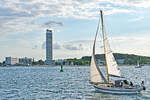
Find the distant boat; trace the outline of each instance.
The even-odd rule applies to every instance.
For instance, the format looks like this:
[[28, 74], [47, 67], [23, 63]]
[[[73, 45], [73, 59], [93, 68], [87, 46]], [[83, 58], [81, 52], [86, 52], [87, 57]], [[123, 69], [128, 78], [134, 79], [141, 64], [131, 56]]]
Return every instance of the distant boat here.
[[137, 66], [136, 64], [135, 68], [142, 68], [142, 64], [141, 66], [138, 60], [137, 62]]
[[138, 61], [137, 59], [137, 66], [136, 64], [135, 68], [142, 68], [142, 66], [144, 65], [140, 64], [141, 59], [140, 56]]
[[[136, 94], [143, 90], [145, 90], [144, 83], [143, 81], [140, 85], [134, 85], [133, 83], [126, 80], [125, 77], [123, 77], [121, 73], [117, 63], [114, 57], [109, 44], [108, 40], [106, 36], [106, 32], [104, 28], [103, 15], [102, 11], [100, 11], [102, 28], [103, 42], [104, 46], [104, 50], [106, 66], [107, 80], [104, 76], [96, 62], [95, 53], [95, 49], [96, 41], [99, 29], [100, 23], [100, 18], [98, 24], [95, 38], [93, 46], [93, 50], [92, 55], [90, 69], [90, 83], [95, 87], [96, 91], [103, 93], [120, 94]], [[110, 82], [110, 77], [112, 78], [116, 78], [115, 80], [111, 80]]]

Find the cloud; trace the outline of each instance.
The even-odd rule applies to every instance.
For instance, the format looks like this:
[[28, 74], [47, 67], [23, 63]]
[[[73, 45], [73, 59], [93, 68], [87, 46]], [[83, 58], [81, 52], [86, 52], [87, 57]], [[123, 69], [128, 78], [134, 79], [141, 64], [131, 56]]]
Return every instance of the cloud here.
[[[150, 56], [150, 52], [149, 51], [150, 47], [149, 42], [150, 42], [149, 37], [149, 35], [143, 35], [143, 33], [141, 37], [141, 35], [125, 36], [117, 36], [109, 38], [108, 37], [111, 48], [114, 53], [120, 53], [135, 54], [147, 56]], [[54, 56], [57, 58], [62, 58], [75, 57], [79, 58], [83, 56], [90, 56], [92, 54], [93, 40], [91, 39], [82, 39], [78, 40], [72, 41], [61, 42], [64, 47], [59, 50], [54, 50]], [[103, 48], [97, 40], [96, 48], [96, 52], [97, 54], [101, 54], [105, 52], [104, 51]]]
[[137, 13], [137, 9], [135, 9], [139, 7], [145, 8], [150, 7], [150, 0], [90, 0], [92, 1], [86, 0], [80, 0], [82, 1], [76, 0], [63, 0], [59, 1], [55, 0], [16, 0], [11, 1], [5, 0], [1, 0], [0, 3], [0, 30], [2, 30], [2, 32], [0, 32], [1, 35], [2, 33], [9, 34], [25, 32], [29, 32], [33, 29], [38, 30], [42, 30], [44, 26], [45, 27], [48, 28], [46, 27], [56, 28], [57, 26], [61, 26], [65, 25], [61, 22], [53, 20], [47, 21], [44, 23], [35, 24], [38, 19], [46, 17], [53, 18], [66, 18], [85, 19], [97, 19], [98, 14], [98, 10], [100, 9], [104, 10], [105, 14], [107, 15], [119, 13]]
[[112, 50], [115, 52], [121, 53], [136, 54], [147, 56], [150, 56], [150, 52], [149, 54], [148, 51], [150, 48], [149, 41], [150, 43], [149, 37], [148, 39], [149, 35], [143, 34], [141, 35], [125, 36], [111, 37], [113, 38], [109, 39], [111, 46]]
[[63, 47], [58, 43], [54, 43], [53, 47], [55, 50], [59, 50]]
[[[109, 38], [108, 37], [110, 45], [113, 51], [113, 52], [124, 53], [133, 54], [137, 54], [141, 55], [150, 56], [150, 51], [149, 53], [150, 47], [150, 41], [149, 39], [150, 35], [145, 34], [139, 35], [135, 34], [131, 36], [117, 36]], [[93, 39], [90, 39], [86, 38], [88, 39], [83, 39], [61, 42], [63, 41], [59, 41], [55, 42], [54, 40], [54, 46], [53, 44], [54, 50], [54, 59], [65, 58], [73, 58], [75, 57], [80, 58], [83, 56], [90, 56], [92, 53]], [[43, 48], [44, 50], [42, 50], [39, 48], [35, 49], [31, 48], [32, 46], [27, 45], [32, 43], [29, 42], [24, 40], [22, 43], [21, 40], [17, 40], [19, 41], [9, 41], [13, 43], [8, 45], [7, 44], [7, 43], [3, 45], [1, 43], [0, 48], [1, 48], [0, 51], [3, 58], [6, 56], [12, 56], [16, 57], [25, 56], [37, 58], [41, 59], [41, 57], [45, 58], [45, 47], [45, 42], [41, 43], [43, 44]], [[96, 48], [97, 46], [96, 50], [98, 54], [103, 53], [103, 47], [102, 49], [99, 41], [97, 41]], [[12, 44], [16, 44], [15, 48], [12, 48], [15, 46]], [[0, 40], [1, 41], [5, 41], [5, 38], [4, 40]], [[40, 43], [39, 43], [37, 44], [42, 44]], [[8, 50], [8, 52], [5, 51]], [[10, 49], [11, 46], [11, 51]], [[18, 44], [19, 42], [19, 46]], [[65, 44], [65, 48], [64, 46]], [[35, 46], [36, 48], [36, 45]]]
[[76, 45], [68, 44], [64, 44], [63, 47], [68, 50], [72, 50], [70, 51], [75, 50], [82, 50], [83, 49], [82, 44]]
[[132, 22], [143, 20], [141, 19], [144, 19], [144, 16], [142, 16], [132, 19], [128, 20]]
[[[53, 49], [58, 50], [62, 48], [61, 44], [60, 44], [56, 42], [56, 43], [53, 44]], [[41, 46], [41, 49], [46, 49], [46, 42], [43, 42]]]
[[[108, 2], [112, 2], [111, 3], [123, 6], [129, 6], [142, 8], [146, 8], [150, 7], [150, 0], [111, 0]], [[107, 0], [107, 1], [108, 1], [109, 0]]]
[[[83, 45], [79, 42], [77, 40], [76, 44], [73, 40], [72, 42], [74, 42], [74, 45], [71, 45], [73, 44], [69, 41], [65, 42], [60, 42], [62, 43], [58, 42], [54, 42], [53, 47], [53, 49], [58, 50], [64, 50], [62, 49], [67, 50], [73, 51], [72, 50], [74, 51], [79, 50], [83, 50], [84, 49]], [[46, 49], [46, 42], [43, 42], [41, 46], [42, 49]]]
[[36, 27], [38, 28], [36, 29], [46, 29], [44, 28], [49, 29], [56, 31], [56, 32], [60, 32], [61, 31], [57, 28], [59, 27], [63, 27], [64, 25], [64, 23], [63, 22], [53, 21], [37, 22], [39, 23], [35, 22], [37, 21], [33, 21], [29, 23], [26, 23], [30, 25], [31, 23], [31, 26]]
[[68, 45], [64, 45], [63, 47], [68, 50], [78, 50], [78, 48], [77, 47], [70, 44], [66, 44]]
[[15, 17], [13, 18], [22, 17], [32, 17], [33, 15], [23, 11], [16, 11], [10, 8], [4, 8], [0, 7], [0, 13], [1, 11], [0, 16], [3, 17]]
[[136, 11], [135, 10], [123, 9], [112, 8], [112, 9], [105, 12], [105, 15], [108, 15], [118, 13], [135, 13]]
[[[95, 18], [95, 16], [98, 10], [101, 9], [106, 11], [108, 10], [114, 12], [112, 13], [129, 12], [133, 11], [129, 8], [120, 8], [125, 6], [140, 7], [149, 7], [150, 5], [150, 0], [118, 0], [90, 0], [92, 1], [84, 0], [79, 1], [75, 0], [63, 0], [59, 1], [51, 0], [37, 0], [39, 1], [32, 0], [28, 0], [10, 1], [4, 1], [4, 0], [0, 2], [4, 5], [1, 5], [1, 14], [4, 15], [7, 11], [7, 14], [13, 16], [18, 15], [18, 14], [23, 17], [28, 17], [28, 18], [32, 16], [35, 17], [49, 16], [62, 17], [67, 18], [65, 17], [83, 18], [91, 18], [91, 17]], [[118, 5], [118, 6], [114, 6], [114, 5]], [[10, 6], [5, 6], [8, 5]], [[113, 10], [116, 9], [115, 11]], [[120, 7], [118, 7], [119, 5]], [[5, 10], [6, 12], [4, 12]]]
[[[141, 35], [125, 36], [117, 36], [109, 38], [108, 38], [112, 51], [116, 53], [121, 53], [136, 54], [148, 56], [150, 56], [149, 50], [150, 48], [149, 41], [150, 43], [149, 36], [150, 35], [142, 34], [142, 37]], [[71, 41], [67, 41], [63, 43], [63, 45], [64, 48], [60, 49], [66, 51], [67, 49], [66, 53], [67, 51], [69, 52], [78, 53], [78, 51], [80, 56], [85, 55], [91, 55], [93, 44], [93, 40], [91, 39], [79, 39], [81, 40]], [[104, 46], [103, 48], [103, 43], [102, 43], [98, 41], [97, 40], [96, 47], [96, 54], [97, 52], [99, 54], [104, 53], [103, 50]]]
[[57, 26], [63, 26], [65, 25], [61, 22], [52, 21], [48, 21], [46, 22], [41, 26], [48, 28], [55, 28]]

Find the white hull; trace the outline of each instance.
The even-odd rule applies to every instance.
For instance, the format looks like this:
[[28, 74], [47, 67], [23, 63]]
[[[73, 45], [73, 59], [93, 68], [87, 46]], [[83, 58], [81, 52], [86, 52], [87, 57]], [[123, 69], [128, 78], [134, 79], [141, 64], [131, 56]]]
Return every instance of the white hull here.
[[135, 87], [131, 89], [132, 88], [128, 89], [120, 87], [103, 87], [105, 88], [94, 86], [96, 90], [97, 91], [101, 93], [105, 93], [114, 94], [120, 94], [125, 95], [136, 94], [141, 93], [139, 92], [143, 90], [143, 87], [139, 86]]

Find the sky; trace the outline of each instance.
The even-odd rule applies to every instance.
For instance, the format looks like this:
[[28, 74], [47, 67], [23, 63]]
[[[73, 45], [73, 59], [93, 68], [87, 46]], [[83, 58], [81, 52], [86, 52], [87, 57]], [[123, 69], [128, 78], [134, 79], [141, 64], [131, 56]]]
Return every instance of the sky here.
[[[90, 56], [92, 52], [92, 47], [98, 21], [99, 17], [99, 10], [103, 10], [104, 16], [104, 22], [107, 35], [113, 52], [118, 53], [124, 53], [141, 55], [146, 56], [150, 56], [150, 4], [150, 0], [0, 0], [0, 62], [4, 61], [6, 56], [17, 57], [21, 58], [26, 57], [33, 58], [37, 60], [41, 59], [45, 60], [45, 49], [46, 29], [53, 29], [53, 59], [77, 58], [81, 58], [83, 56]], [[103, 54], [103, 49], [101, 34], [101, 26], [98, 39], [96, 53]]]

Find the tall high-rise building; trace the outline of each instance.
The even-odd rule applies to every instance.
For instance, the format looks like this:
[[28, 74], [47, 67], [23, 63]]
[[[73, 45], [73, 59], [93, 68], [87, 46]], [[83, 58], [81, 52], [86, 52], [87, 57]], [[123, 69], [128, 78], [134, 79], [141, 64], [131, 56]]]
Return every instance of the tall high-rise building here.
[[46, 64], [50, 65], [54, 62], [52, 62], [53, 57], [52, 53], [53, 53], [52, 38], [52, 30], [47, 29], [46, 32]]

